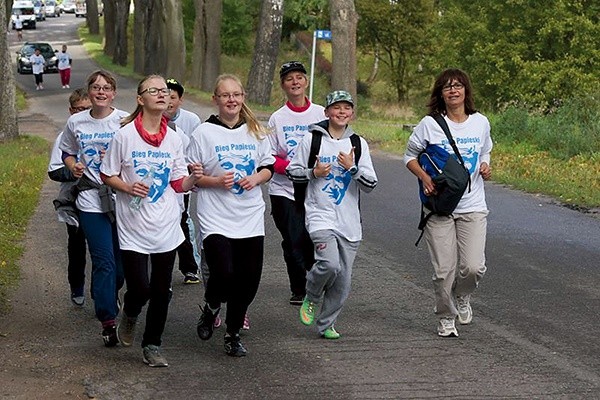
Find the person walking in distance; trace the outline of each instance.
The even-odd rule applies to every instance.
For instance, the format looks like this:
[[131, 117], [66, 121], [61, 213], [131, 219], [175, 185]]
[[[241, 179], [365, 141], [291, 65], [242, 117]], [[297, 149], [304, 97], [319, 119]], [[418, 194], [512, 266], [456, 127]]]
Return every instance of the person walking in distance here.
[[129, 114], [112, 106], [116, 93], [116, 80], [108, 71], [98, 70], [89, 75], [87, 79], [87, 89], [92, 106], [90, 110], [72, 115], [67, 121], [59, 147], [63, 153], [63, 161], [74, 177], [79, 179], [76, 205], [79, 211], [79, 220], [85, 234], [92, 262], [92, 291], [96, 315], [102, 326], [102, 337], [106, 347], [114, 347], [118, 342], [116, 327], [116, 318], [119, 311], [118, 304], [118, 293], [124, 282], [114, 209], [114, 205], [112, 189], [104, 184], [100, 176], [100, 169], [105, 153], [111, 144], [113, 137], [120, 127], [120, 121]]
[[34, 76], [36, 86], [36, 90], [44, 90], [43, 83], [43, 76], [45, 63], [46, 63], [44, 58], [41, 54], [41, 50], [39, 48], [35, 48], [34, 53], [30, 56], [29, 60], [32, 66], [32, 72]]
[[292, 182], [286, 177], [286, 168], [295, 154], [297, 146], [308, 131], [308, 125], [325, 120], [324, 107], [311, 103], [306, 96], [308, 81], [305, 67], [298, 61], [289, 61], [282, 65], [279, 72], [281, 87], [286, 97], [286, 103], [271, 115], [268, 124], [271, 130], [269, 137], [273, 154], [275, 158], [274, 175], [269, 184], [269, 192], [271, 203], [271, 212], [275, 224], [282, 236], [282, 243], [283, 255], [287, 270], [291, 293], [289, 303], [293, 305], [301, 305], [306, 293], [306, 271], [310, 269], [314, 263], [313, 246], [305, 226], [304, 204], [297, 205], [294, 200], [294, 190]]
[[63, 89], [70, 88], [70, 84], [71, 68], [72, 60], [71, 56], [67, 51], [67, 45], [62, 44], [62, 51], [57, 53], [58, 64], [58, 68], [62, 86]]
[[[202, 176], [202, 167], [199, 163], [190, 165], [193, 174], [189, 175], [179, 134], [169, 127], [167, 119], [163, 114], [168, 106], [170, 90], [161, 76], [151, 74], [140, 81], [137, 91], [137, 106], [134, 112], [122, 121], [122, 127], [115, 135], [101, 166], [102, 181], [116, 190], [116, 214], [119, 222], [117, 226], [127, 288], [124, 298], [123, 312], [118, 327], [118, 336], [122, 346], [131, 346], [134, 340], [136, 323], [143, 307], [148, 303], [144, 335], [141, 343], [144, 362], [151, 367], [167, 367], [168, 363], [161, 351], [162, 338], [172, 294], [171, 281], [177, 247], [185, 238], [179, 225], [180, 213], [176, 193], [182, 193], [193, 188], [197, 179]], [[140, 200], [135, 207], [131, 207], [132, 200]], [[150, 176], [146, 183], [145, 176]]]
[[[201, 282], [198, 273], [200, 261], [200, 255], [195, 244], [195, 227], [190, 217], [190, 198], [196, 199], [195, 193], [187, 193], [181, 195], [182, 208], [181, 225], [185, 238], [177, 250], [179, 260], [178, 267], [184, 278], [183, 282], [186, 284], [196, 284]], [[201, 122], [200, 118], [196, 114], [181, 108], [183, 101], [184, 88], [178, 81], [172, 78], [166, 80], [167, 86], [170, 90], [170, 98], [169, 105], [164, 113], [169, 120], [171, 124], [175, 125], [186, 137], [181, 139], [186, 142], [185, 151], [187, 156], [187, 145], [189, 145], [189, 138], [191, 134]]]
[[[73, 304], [80, 307], [84, 305], [85, 301], [84, 291], [85, 281], [86, 253], [86, 244], [83, 230], [80, 226], [77, 216], [77, 211], [73, 202], [69, 206], [70, 214], [64, 214], [57, 208], [59, 221], [66, 224], [68, 236], [67, 246], [68, 262], [68, 280], [70, 288], [70, 297]], [[59, 146], [64, 132], [60, 132], [56, 139], [52, 150], [50, 162], [48, 168], [48, 174], [50, 178], [55, 181], [61, 182], [60, 187], [59, 199], [69, 196], [68, 192], [76, 185], [76, 180], [70, 171], [64, 164], [62, 158], [62, 153], [59, 148]], [[79, 112], [88, 111], [91, 107], [91, 103], [85, 89], [81, 88], [73, 91], [69, 98], [69, 113], [73, 115]]]
[[[372, 162], [367, 142], [354, 133], [349, 124], [354, 115], [354, 100], [348, 92], [340, 90], [327, 94], [325, 113], [327, 119], [309, 127], [309, 133], [304, 137], [287, 169], [288, 175], [295, 183], [307, 183], [305, 203], [307, 229], [314, 244], [315, 262], [306, 277], [306, 295], [300, 309], [300, 319], [303, 324], [311, 326], [316, 319], [318, 333], [325, 339], [337, 339], [341, 337], [334, 325], [350, 292], [353, 263], [362, 237], [362, 230], [359, 203], [359, 191], [370, 192], [376, 187], [378, 181]], [[318, 152], [313, 155], [313, 143], [319, 143]], [[313, 156], [315, 162], [313, 167], [309, 161]]]
[[14, 22], [14, 26], [17, 33], [17, 37], [20, 42], [23, 38], [22, 32], [23, 30], [23, 22], [20, 18], [20, 15], [17, 14], [15, 19]]
[[201, 340], [209, 340], [213, 333], [214, 323], [222, 303], [227, 303], [225, 341], [224, 346], [226, 354], [236, 357], [246, 356], [247, 351], [241, 342], [239, 332], [243, 325], [245, 313], [256, 295], [261, 277], [264, 253], [264, 218], [265, 204], [260, 186], [272, 177], [274, 159], [271, 153], [266, 131], [245, 103], [245, 90], [237, 76], [225, 74], [218, 77], [214, 89], [213, 100], [218, 108], [218, 115], [213, 115], [193, 132], [189, 153], [189, 161], [203, 163], [205, 175], [198, 181], [198, 195], [196, 217], [199, 222], [209, 274], [205, 296], [205, 302], [197, 326], [197, 332]]
[[404, 158], [406, 166], [422, 183], [425, 196], [437, 195], [437, 189], [432, 179], [419, 164], [418, 155], [429, 145], [440, 146], [451, 154], [455, 154], [443, 130], [431, 115], [438, 114], [444, 118], [463, 158], [469, 167], [470, 179], [470, 189], [465, 192], [453, 213], [449, 216], [431, 215], [424, 228], [424, 234], [434, 271], [433, 280], [435, 299], [435, 313], [438, 318], [438, 335], [442, 337], [459, 336], [454, 322], [457, 317], [460, 324], [471, 324], [473, 314], [470, 299], [486, 271], [485, 254], [488, 209], [485, 201], [484, 181], [491, 178], [490, 157], [492, 146], [489, 120], [475, 109], [471, 82], [467, 73], [458, 69], [446, 69], [436, 79], [430, 95], [428, 106], [430, 114], [420, 121], [409, 138]]

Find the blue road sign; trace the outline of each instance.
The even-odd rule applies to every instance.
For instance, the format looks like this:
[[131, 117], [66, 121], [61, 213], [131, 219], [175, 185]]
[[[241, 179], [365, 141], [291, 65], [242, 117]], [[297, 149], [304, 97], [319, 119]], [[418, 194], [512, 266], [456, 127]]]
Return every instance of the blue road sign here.
[[315, 31], [317, 39], [330, 40], [331, 40], [331, 31], [327, 30], [317, 30]]

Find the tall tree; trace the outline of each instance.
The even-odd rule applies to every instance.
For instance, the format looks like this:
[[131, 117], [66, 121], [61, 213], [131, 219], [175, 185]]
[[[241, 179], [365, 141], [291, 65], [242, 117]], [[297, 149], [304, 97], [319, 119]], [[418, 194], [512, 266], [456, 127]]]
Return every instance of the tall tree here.
[[191, 83], [205, 91], [212, 92], [214, 83], [220, 71], [221, 40], [220, 35], [222, 19], [223, 5], [222, 0], [194, 0], [196, 12], [196, 16], [193, 39], [194, 45], [194, 50], [192, 54], [192, 60]]
[[103, 51], [105, 55], [109, 57], [113, 57], [117, 43], [116, 42], [116, 31], [115, 27], [116, 23], [116, 11], [117, 7], [116, 4], [117, 0], [104, 0], [104, 47]]
[[159, 26], [160, 33], [162, 40], [163, 52], [158, 54], [165, 54], [165, 56], [159, 72], [166, 76], [173, 76], [182, 79], [185, 77], [186, 69], [186, 54], [182, 7], [180, 0], [162, 0], [161, 24]]
[[127, 36], [128, 28], [129, 12], [131, 1], [129, 0], [115, 0], [116, 8], [115, 12], [116, 20], [114, 25], [115, 35], [115, 45], [113, 57], [113, 63], [124, 66], [127, 65], [128, 53], [128, 34]]
[[[146, 38], [147, 13], [149, 0], [134, 0], [134, 23], [133, 34], [134, 38]], [[134, 50], [133, 71], [142, 75], [144, 72], [144, 60], [145, 48], [144, 41], [140, 40], [133, 40]]]
[[160, 0], [155, 0], [147, 2], [146, 21], [146, 28], [153, 27], [150, 29], [146, 29], [143, 42], [144, 46], [144, 64], [143, 74], [146, 75], [157, 73], [159, 72], [156, 55], [160, 54], [161, 46], [158, 26], [160, 23]]
[[357, 89], [357, 75], [356, 40], [358, 16], [356, 12], [353, 0], [330, 0], [330, 14], [332, 38], [332, 77], [331, 84], [333, 90], [346, 90], [356, 97]]
[[99, 26], [98, 5], [97, 0], [86, 0], [86, 16], [87, 24], [90, 34], [96, 34], [94, 35], [100, 34]]
[[275, 71], [281, 38], [283, 15], [283, 0], [263, 0], [261, 7], [260, 18], [256, 38], [252, 65], [250, 71], [248, 81], [248, 99], [267, 106], [270, 102], [274, 71]]
[[3, 78], [2, 86], [0, 84], [0, 140], [4, 140], [16, 137], [19, 135], [17, 119], [15, 84], [14, 74], [10, 57], [10, 52], [8, 40], [8, 14], [3, 4], [0, 8], [0, 73]]

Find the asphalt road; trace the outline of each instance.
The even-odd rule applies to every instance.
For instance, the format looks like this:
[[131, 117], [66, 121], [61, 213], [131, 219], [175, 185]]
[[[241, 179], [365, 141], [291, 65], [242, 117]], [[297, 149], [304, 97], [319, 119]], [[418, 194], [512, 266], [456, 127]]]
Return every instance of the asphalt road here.
[[[487, 258], [488, 272], [472, 301], [475, 316], [472, 325], [459, 328], [460, 338], [442, 339], [436, 336], [430, 266], [424, 243], [415, 249], [419, 211], [415, 181], [398, 158], [374, 150], [374, 163], [381, 182], [374, 192], [361, 198], [365, 238], [355, 263], [352, 292], [336, 326], [343, 336], [339, 341], [324, 341], [298, 321], [297, 308], [288, 305], [287, 279], [279, 246], [280, 237], [268, 215], [264, 276], [256, 299], [249, 309], [253, 327], [242, 337], [250, 352], [244, 359], [232, 359], [223, 354], [221, 329], [210, 342], [201, 342], [194, 333], [202, 287], [183, 285], [177, 271], [174, 278], [174, 296], [164, 337], [164, 352], [171, 364], [168, 369], [154, 370], [143, 365], [139, 347], [103, 349], [89, 298], [84, 310], [74, 310], [69, 303], [65, 275], [64, 227], [57, 223], [49, 203], [57, 191], [52, 181], [45, 184], [40, 205], [28, 232], [22, 285], [40, 290], [35, 300], [18, 293], [13, 303], [17, 313], [37, 305], [26, 321], [17, 315], [4, 319], [6, 335], [2, 342], [6, 356], [0, 375], [35, 386], [45, 398], [94, 398], [319, 399], [434, 399], [438, 398], [583, 399], [600, 398], [600, 345], [597, 312], [600, 307], [600, 218], [574, 211], [541, 196], [529, 195], [489, 182], [486, 187], [489, 207]], [[69, 15], [40, 23], [38, 31], [25, 31], [26, 37], [47, 38], [56, 47], [66, 41], [74, 57], [74, 88], [94, 67], [77, 43], [73, 24], [82, 22]], [[32, 75], [17, 78], [20, 86], [31, 93], [32, 113], [43, 114], [56, 127], [65, 123], [67, 91], [60, 89], [58, 75], [47, 75], [45, 92], [35, 92]], [[120, 78], [116, 107], [133, 110], [135, 83]], [[211, 108], [188, 101], [185, 106], [206, 118]], [[9, 385], [0, 394], [7, 398], [29, 398]]]

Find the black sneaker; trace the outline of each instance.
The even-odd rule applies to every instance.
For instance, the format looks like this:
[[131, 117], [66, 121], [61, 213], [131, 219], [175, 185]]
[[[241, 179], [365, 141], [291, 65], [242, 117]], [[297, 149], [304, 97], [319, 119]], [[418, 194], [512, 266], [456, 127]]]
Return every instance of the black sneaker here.
[[119, 342], [117, 334], [117, 330], [115, 325], [111, 325], [106, 327], [105, 327], [102, 332], [103, 342], [104, 340], [104, 345], [107, 347], [112, 347], [116, 346]]
[[304, 295], [299, 295], [293, 294], [290, 299], [289, 302], [290, 305], [301, 306], [303, 302], [304, 298]]
[[233, 357], [242, 357], [247, 355], [247, 351], [241, 342], [239, 334], [226, 334], [224, 341], [224, 346], [226, 354]]
[[201, 282], [200, 278], [196, 274], [189, 272], [187, 273], [185, 273], [183, 282], [185, 283], [183, 284], [197, 284]]
[[201, 307], [202, 313], [197, 324], [197, 333], [201, 340], [206, 340], [210, 339], [213, 333], [215, 320], [219, 312], [219, 309], [213, 314], [210, 310], [208, 304], [205, 304], [204, 308]]

